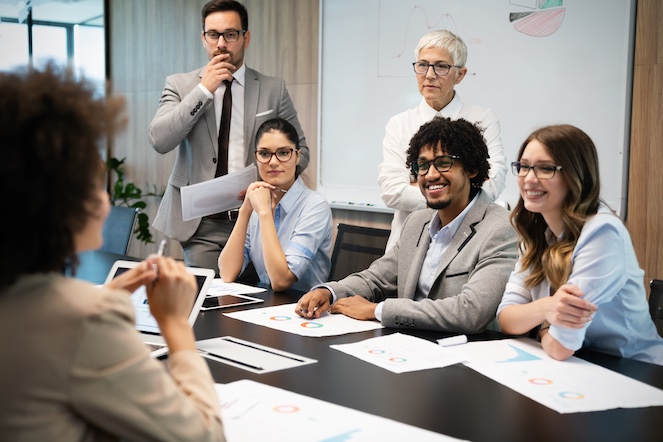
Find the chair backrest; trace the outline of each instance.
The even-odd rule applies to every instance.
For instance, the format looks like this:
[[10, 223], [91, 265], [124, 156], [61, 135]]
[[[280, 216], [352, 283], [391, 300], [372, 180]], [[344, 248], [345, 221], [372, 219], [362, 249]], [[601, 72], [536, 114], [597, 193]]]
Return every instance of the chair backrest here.
[[331, 268], [329, 280], [334, 281], [341, 279], [350, 274], [361, 271], [369, 267], [372, 262], [384, 254], [390, 231], [391, 230], [351, 225], [340, 223], [337, 227], [337, 234], [331, 259]]
[[663, 280], [653, 279], [650, 284], [649, 308], [651, 317], [655, 324], [660, 335], [663, 336]]
[[126, 255], [127, 253], [137, 217], [138, 209], [130, 207], [120, 206], [111, 206], [111, 210], [103, 228], [103, 244], [100, 250], [118, 254]]

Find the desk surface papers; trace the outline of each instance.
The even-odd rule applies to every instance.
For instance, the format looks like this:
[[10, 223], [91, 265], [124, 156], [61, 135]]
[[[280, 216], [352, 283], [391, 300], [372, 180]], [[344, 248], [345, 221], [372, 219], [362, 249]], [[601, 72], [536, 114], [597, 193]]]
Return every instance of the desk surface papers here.
[[395, 333], [390, 335], [367, 339], [356, 343], [332, 345], [330, 347], [396, 373], [401, 373], [413, 371], [444, 367], [462, 362], [464, 358], [450, 350], [430, 341], [423, 339], [399, 333]]
[[220, 401], [224, 430], [228, 441], [263, 441], [284, 440], [296, 442], [301, 441], [380, 441], [395, 440], [425, 442], [432, 441], [452, 441], [457, 439], [398, 422], [284, 390], [249, 380], [242, 380], [231, 383], [215, 385]]
[[339, 335], [382, 328], [381, 323], [374, 321], [364, 321], [356, 320], [341, 314], [333, 314], [325, 313], [318, 319], [303, 318], [295, 313], [296, 303], [228, 313], [223, 313], [229, 317], [283, 331], [311, 337], [319, 337]]
[[560, 413], [569, 413], [598, 411], [619, 408], [634, 408], [663, 405], [663, 391], [654, 387], [573, 356], [565, 361], [557, 361], [546, 354], [539, 343], [528, 339], [506, 339], [480, 342], [473, 342], [453, 347], [452, 350], [465, 357], [465, 365], [539, 403]]

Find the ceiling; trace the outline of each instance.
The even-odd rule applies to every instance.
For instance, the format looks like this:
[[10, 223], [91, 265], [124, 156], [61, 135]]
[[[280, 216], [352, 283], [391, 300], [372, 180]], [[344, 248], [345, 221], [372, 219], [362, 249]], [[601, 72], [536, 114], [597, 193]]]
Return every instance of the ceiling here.
[[[78, 24], [83, 23], [91, 25], [103, 26], [104, 0], [31, 0], [33, 20], [56, 22], [71, 24]], [[26, 5], [26, 0], [0, 0], [0, 17], [18, 19], [21, 14], [25, 15]]]

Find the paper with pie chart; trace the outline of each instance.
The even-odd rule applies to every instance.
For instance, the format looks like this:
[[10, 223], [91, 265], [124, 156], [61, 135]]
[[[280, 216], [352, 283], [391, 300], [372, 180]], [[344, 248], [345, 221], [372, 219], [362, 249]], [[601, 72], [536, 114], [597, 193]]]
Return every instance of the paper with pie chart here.
[[619, 408], [636, 408], [663, 405], [663, 391], [654, 387], [610, 370], [575, 357], [562, 361], [555, 360], [546, 354], [539, 343], [529, 339], [506, 339], [492, 341], [472, 342], [449, 349], [465, 357], [465, 365], [539, 403], [560, 413], [569, 413], [598, 411]]
[[319, 337], [332, 336], [378, 329], [383, 327], [378, 321], [364, 321], [356, 320], [341, 314], [334, 314], [324, 313], [319, 319], [309, 319], [301, 317], [295, 313], [296, 303], [257, 309], [253, 309], [223, 314], [229, 317], [283, 331], [310, 337]]
[[419, 442], [454, 441], [458, 439], [392, 420], [253, 381], [245, 379], [225, 384], [215, 384], [220, 402], [224, 431], [228, 441], [272, 441], [276, 440], [293, 442], [316, 441], [332, 442], [415, 441]]
[[332, 345], [330, 347], [395, 373], [402, 373], [421, 370], [444, 367], [462, 362], [463, 357], [433, 342], [420, 338], [399, 333], [394, 333], [389, 335], [368, 339], [355, 343]]

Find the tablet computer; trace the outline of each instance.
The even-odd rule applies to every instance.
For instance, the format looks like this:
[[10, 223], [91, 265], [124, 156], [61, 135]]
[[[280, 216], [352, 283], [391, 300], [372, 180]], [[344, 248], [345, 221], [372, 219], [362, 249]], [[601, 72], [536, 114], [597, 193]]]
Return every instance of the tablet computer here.
[[246, 305], [264, 302], [262, 299], [240, 294], [223, 294], [218, 296], [207, 296], [204, 300], [201, 307], [201, 311]]

